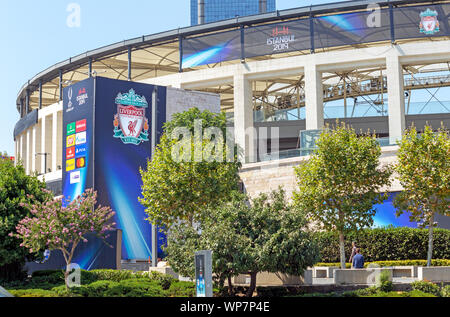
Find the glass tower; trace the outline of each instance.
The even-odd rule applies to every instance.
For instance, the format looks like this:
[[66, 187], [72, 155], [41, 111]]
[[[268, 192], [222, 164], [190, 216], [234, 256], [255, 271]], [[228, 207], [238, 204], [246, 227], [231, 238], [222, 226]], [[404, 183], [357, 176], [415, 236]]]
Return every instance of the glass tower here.
[[[234, 18], [237, 16], [245, 16], [257, 14], [260, 12], [259, 7], [259, 0], [204, 0], [205, 4], [205, 23], [213, 22], [223, 20]], [[191, 0], [191, 25], [198, 25], [198, 0]], [[271, 12], [276, 11], [276, 0], [267, 0], [267, 12]]]

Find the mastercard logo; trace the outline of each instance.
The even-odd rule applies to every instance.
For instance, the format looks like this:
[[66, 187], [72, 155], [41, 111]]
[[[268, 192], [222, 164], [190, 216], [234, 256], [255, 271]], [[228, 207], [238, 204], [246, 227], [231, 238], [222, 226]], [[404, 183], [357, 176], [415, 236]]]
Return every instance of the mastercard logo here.
[[86, 161], [85, 157], [79, 157], [81, 158], [77, 158], [76, 161], [76, 166], [77, 170], [79, 168], [84, 168], [86, 165]]

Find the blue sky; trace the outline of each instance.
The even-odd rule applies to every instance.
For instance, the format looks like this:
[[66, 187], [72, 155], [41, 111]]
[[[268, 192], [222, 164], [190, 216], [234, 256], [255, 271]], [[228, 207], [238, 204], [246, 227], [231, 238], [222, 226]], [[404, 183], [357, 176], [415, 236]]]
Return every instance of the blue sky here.
[[[189, 0], [129, 0], [125, 1], [111, 0], [42, 0], [38, 1], [28, 0], [1, 0], [0, 5], [0, 32], [3, 44], [0, 53], [0, 68], [3, 72], [0, 77], [1, 110], [0, 121], [0, 152], [7, 151], [10, 155], [14, 155], [13, 131], [15, 124], [19, 119], [19, 115], [15, 109], [15, 103], [18, 92], [24, 83], [46, 68], [70, 57], [106, 45], [132, 38], [187, 26], [190, 24]], [[66, 10], [70, 3], [78, 3], [81, 9], [81, 28], [69, 28], [66, 23], [69, 14]], [[277, 8], [280, 10], [303, 6], [338, 1], [315, 1], [277, 0]]]

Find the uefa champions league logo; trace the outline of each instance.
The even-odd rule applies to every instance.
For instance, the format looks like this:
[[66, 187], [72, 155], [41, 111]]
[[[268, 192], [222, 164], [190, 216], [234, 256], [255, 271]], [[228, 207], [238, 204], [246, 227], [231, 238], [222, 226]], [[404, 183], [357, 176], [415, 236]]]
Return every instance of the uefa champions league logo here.
[[438, 14], [437, 11], [433, 11], [428, 8], [428, 9], [420, 14], [421, 19], [420, 28], [420, 32], [425, 34], [428, 35], [432, 35], [439, 32], [440, 30], [440, 26], [439, 22], [437, 18]]
[[68, 106], [68, 110], [66, 111], [70, 111], [73, 110], [73, 104], [72, 102], [73, 92], [72, 88], [69, 88], [68, 91], [68, 100], [69, 98]]
[[124, 144], [130, 144], [137, 145], [149, 141], [148, 136], [149, 123], [145, 115], [146, 108], [148, 108], [148, 104], [145, 97], [137, 95], [132, 88], [128, 93], [123, 94], [119, 93], [115, 100], [117, 107], [117, 113], [114, 118], [114, 138], [120, 138]]

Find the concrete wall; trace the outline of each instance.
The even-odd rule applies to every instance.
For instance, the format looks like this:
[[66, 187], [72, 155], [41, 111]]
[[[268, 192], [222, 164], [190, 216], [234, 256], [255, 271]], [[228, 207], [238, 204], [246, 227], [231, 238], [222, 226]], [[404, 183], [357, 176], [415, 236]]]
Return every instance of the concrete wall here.
[[[312, 269], [309, 269], [304, 272], [303, 276], [297, 276], [280, 273], [276, 273], [262, 272], [257, 274], [257, 286], [285, 286], [292, 285], [290, 286], [301, 285], [311, 285], [312, 283], [313, 272]], [[239, 275], [233, 278], [233, 284], [246, 285], [250, 284], [250, 275]]]
[[450, 282], [450, 266], [446, 266], [448, 267], [419, 267], [418, 270], [418, 279], [421, 280], [425, 280], [433, 282]]
[[[273, 190], [277, 190], [279, 186], [283, 187], [288, 197], [292, 197], [292, 193], [296, 189], [297, 183], [294, 168], [310, 157], [306, 156], [304, 157], [298, 157], [269, 162], [262, 162], [258, 163], [244, 164], [242, 170], [241, 168], [240, 176], [246, 191], [251, 197], [255, 197], [261, 193], [267, 193]], [[382, 165], [395, 163], [397, 147], [398, 146], [382, 147], [382, 156], [380, 160]], [[392, 192], [401, 191], [402, 187], [395, 178], [393, 184], [387, 188], [383, 188], [383, 191]]]
[[392, 281], [393, 274], [393, 270], [390, 268], [372, 268], [368, 269], [336, 269], [334, 272], [334, 279], [336, 285], [347, 284], [351, 284], [362, 285], [360, 284], [369, 285], [374, 285], [378, 283], [380, 276], [385, 271], [388, 276], [388, 280]]
[[172, 119], [173, 114], [185, 111], [190, 108], [196, 107], [202, 111], [207, 110], [212, 112], [219, 113], [220, 111], [220, 96], [216, 94], [201, 92], [187, 91], [185, 90], [168, 87], [167, 91], [166, 104], [166, 120], [169, 121]]

